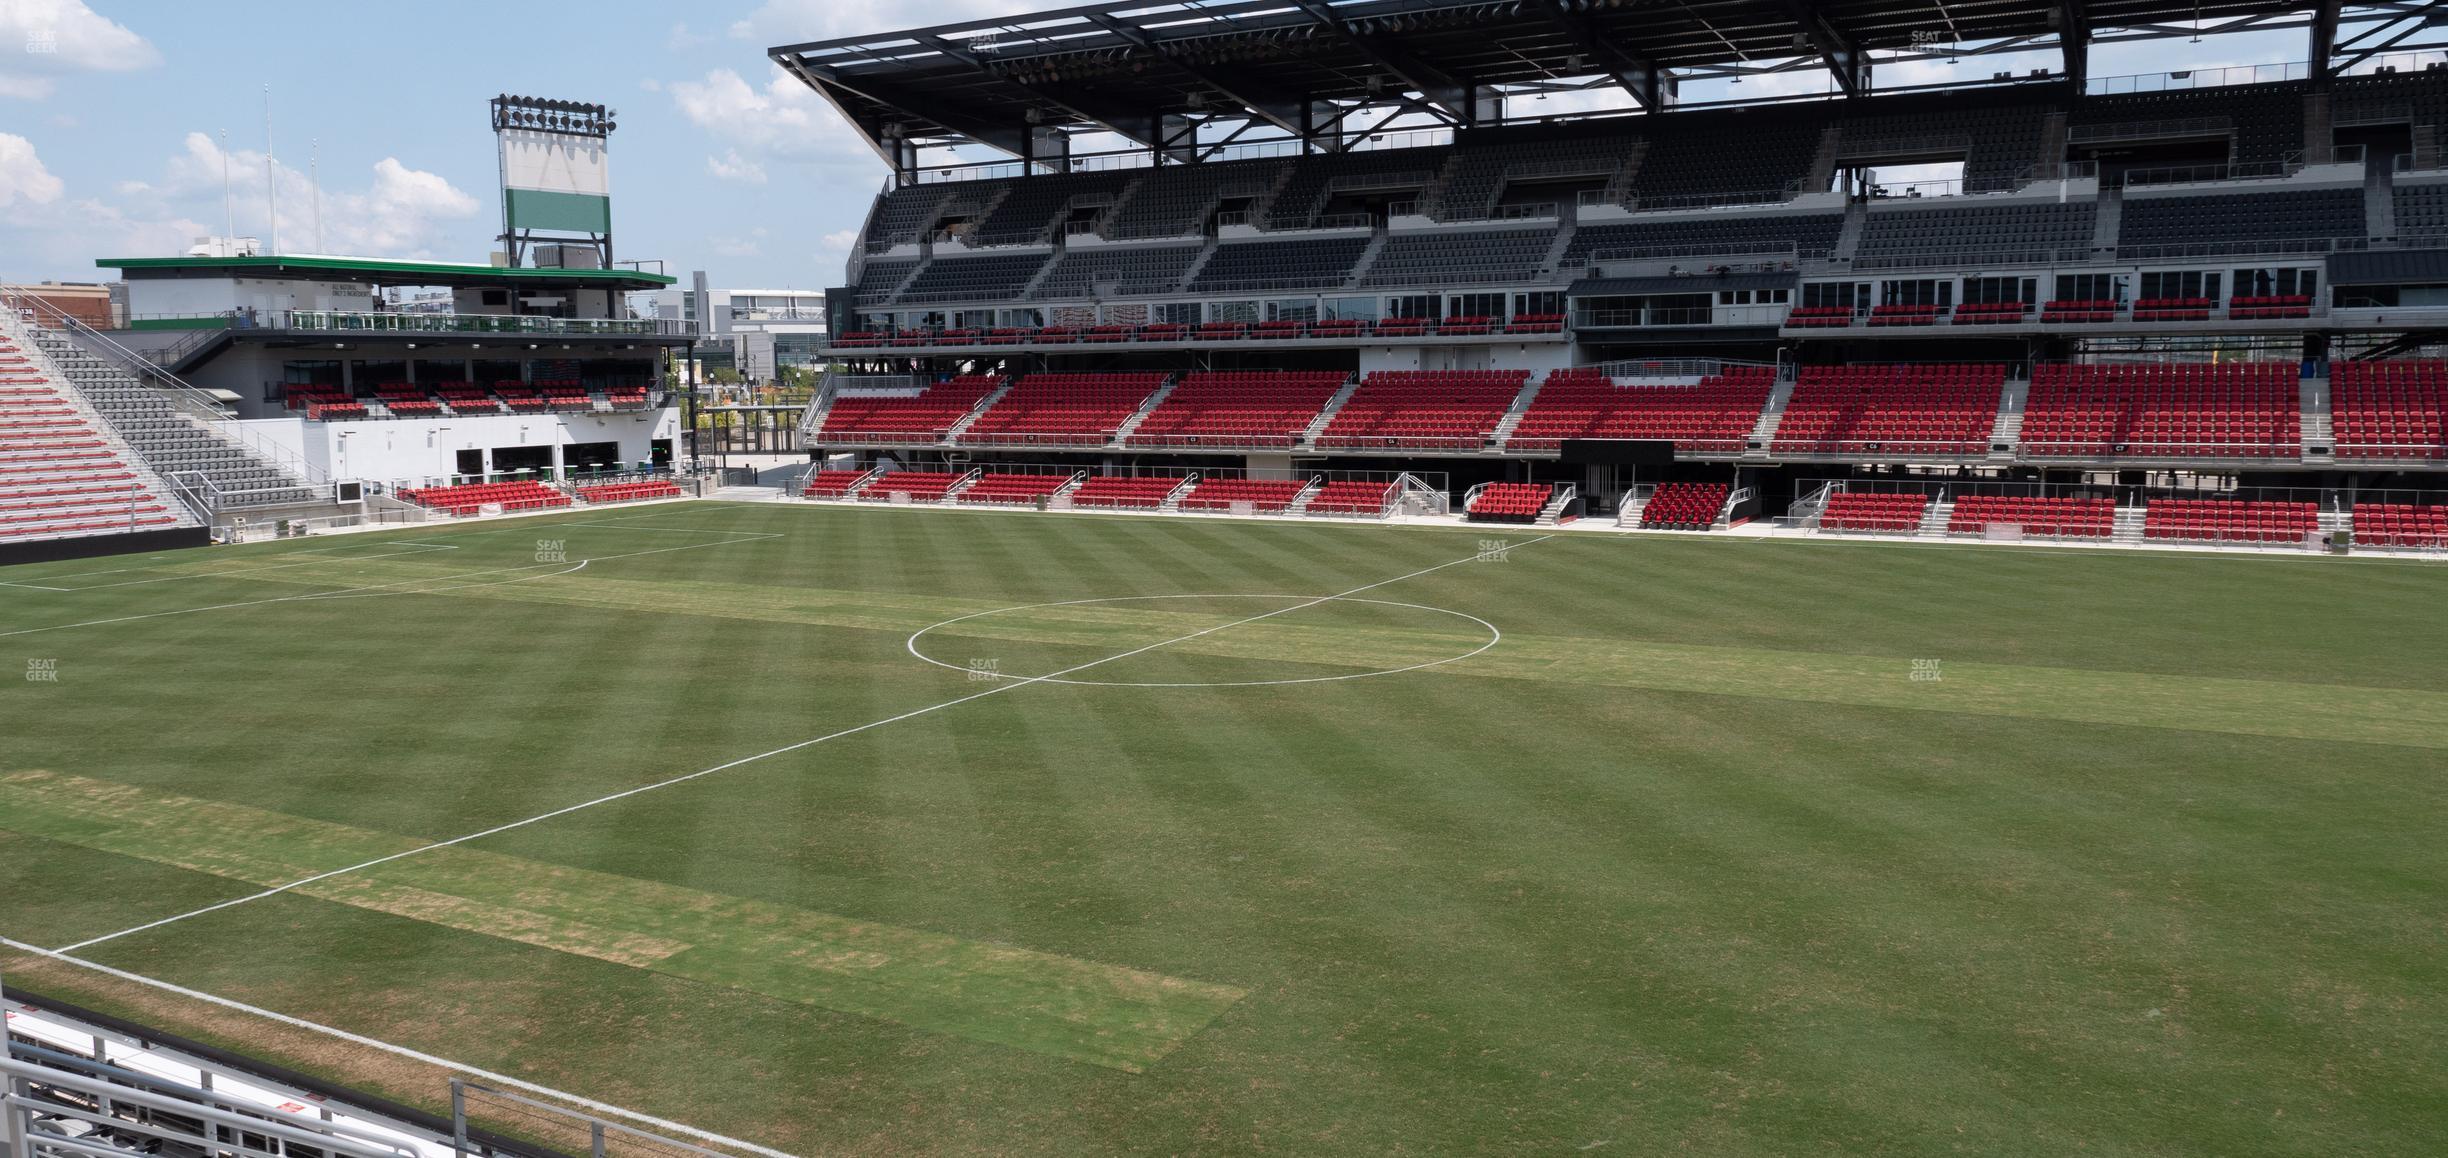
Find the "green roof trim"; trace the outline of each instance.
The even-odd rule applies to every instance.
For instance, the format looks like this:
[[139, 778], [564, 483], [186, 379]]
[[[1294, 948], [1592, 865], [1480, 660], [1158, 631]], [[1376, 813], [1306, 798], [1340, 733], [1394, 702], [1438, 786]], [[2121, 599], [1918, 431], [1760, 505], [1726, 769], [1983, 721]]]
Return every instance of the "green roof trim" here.
[[675, 276], [621, 269], [508, 268], [470, 263], [433, 262], [317, 256], [264, 255], [229, 257], [99, 258], [95, 265], [125, 271], [146, 270], [185, 271], [197, 274], [304, 273], [348, 276], [367, 281], [389, 281], [395, 284], [453, 284], [482, 282], [488, 284], [602, 285], [648, 288], [677, 284]]

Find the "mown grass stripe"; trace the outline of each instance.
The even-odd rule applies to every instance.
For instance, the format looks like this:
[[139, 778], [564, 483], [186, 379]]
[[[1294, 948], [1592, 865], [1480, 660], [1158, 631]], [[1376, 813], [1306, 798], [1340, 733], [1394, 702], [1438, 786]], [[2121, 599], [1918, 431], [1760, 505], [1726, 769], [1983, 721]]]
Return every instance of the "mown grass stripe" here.
[[[1245, 994], [1236, 988], [453, 846], [299, 887], [300, 894], [480, 934], [1135, 1073], [1155, 1063]], [[424, 843], [411, 838], [78, 777], [29, 770], [0, 777], [0, 826], [22, 833], [269, 887]]]

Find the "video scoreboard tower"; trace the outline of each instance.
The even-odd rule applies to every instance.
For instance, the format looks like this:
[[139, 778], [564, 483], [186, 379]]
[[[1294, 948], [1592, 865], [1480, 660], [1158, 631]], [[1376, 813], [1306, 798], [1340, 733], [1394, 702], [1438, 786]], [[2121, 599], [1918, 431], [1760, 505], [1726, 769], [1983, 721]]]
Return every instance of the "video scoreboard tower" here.
[[503, 228], [499, 241], [511, 267], [528, 265], [530, 246], [547, 249], [551, 265], [611, 268], [613, 261], [607, 147], [609, 134], [616, 128], [613, 111], [603, 105], [503, 94], [490, 102], [492, 124], [499, 147]]

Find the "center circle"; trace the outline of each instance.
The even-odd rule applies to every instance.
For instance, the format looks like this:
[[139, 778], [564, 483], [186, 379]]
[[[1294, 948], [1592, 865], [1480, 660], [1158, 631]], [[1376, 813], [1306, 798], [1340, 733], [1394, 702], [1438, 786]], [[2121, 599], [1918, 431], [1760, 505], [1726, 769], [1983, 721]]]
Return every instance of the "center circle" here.
[[[981, 678], [981, 672], [974, 664], [957, 664], [929, 655], [921, 647], [921, 640], [933, 632], [973, 620], [1051, 608], [1188, 600], [1281, 602], [1289, 606], [1274, 612], [1263, 612], [1190, 635], [1169, 639], [1071, 668], [1058, 668], [1053, 674], [1033, 676], [988, 672], [982, 678], [1002, 682], [1138, 688], [1218, 688], [1292, 685], [1376, 678], [1441, 666], [1478, 656], [1499, 642], [1502, 634], [1494, 624], [1474, 615], [1433, 606], [1389, 600], [1268, 594], [1180, 594], [1112, 597], [1048, 602], [989, 610], [952, 618], [921, 628], [907, 638], [907, 651], [922, 662]], [[1088, 678], [1095, 666], [1148, 652], [1201, 635], [1226, 631], [1246, 623], [1268, 622], [1280, 615], [1295, 614], [1306, 605], [1324, 606], [1337, 603], [1360, 604], [1422, 612], [1459, 619], [1485, 631], [1487, 638], [1470, 649], [1447, 657], [1385, 669], [1325, 676], [1221, 681], [1131, 681]], [[1073, 670], [1083, 671], [1083, 678], [1061, 674]]]

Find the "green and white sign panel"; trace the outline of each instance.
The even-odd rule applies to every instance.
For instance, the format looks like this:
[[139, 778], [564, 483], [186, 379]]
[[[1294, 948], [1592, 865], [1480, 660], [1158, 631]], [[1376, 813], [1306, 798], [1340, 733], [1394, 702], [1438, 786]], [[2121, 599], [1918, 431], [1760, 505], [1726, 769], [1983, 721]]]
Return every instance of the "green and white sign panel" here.
[[519, 129], [499, 130], [506, 216], [510, 230], [602, 234], [610, 232], [607, 149], [603, 138]]

